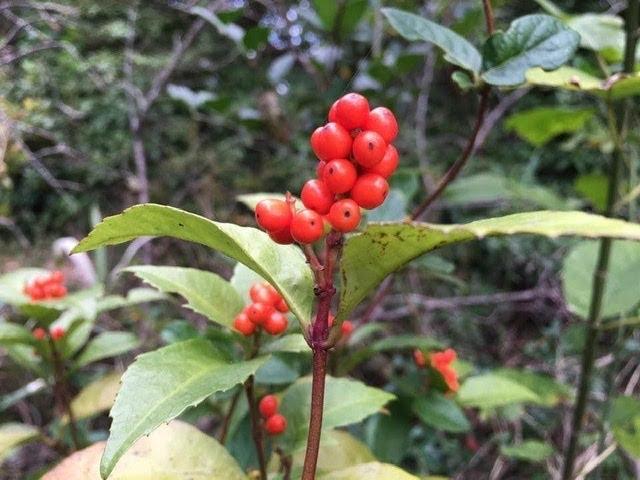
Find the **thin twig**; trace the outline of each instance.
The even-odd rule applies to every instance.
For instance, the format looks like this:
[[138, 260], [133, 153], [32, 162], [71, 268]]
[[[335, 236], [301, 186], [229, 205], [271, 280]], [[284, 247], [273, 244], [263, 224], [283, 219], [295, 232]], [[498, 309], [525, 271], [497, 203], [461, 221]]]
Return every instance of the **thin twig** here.
[[491, 36], [493, 34], [495, 29], [494, 20], [494, 16], [492, 8], [491, 1], [489, 0], [483, 0], [484, 17], [485, 17], [487, 33]]
[[264, 450], [262, 428], [260, 424], [260, 418], [254, 390], [254, 377], [252, 374], [245, 383], [245, 391], [249, 407], [252, 431], [252, 435], [255, 446], [258, 459], [261, 480], [267, 480], [266, 460]]
[[54, 389], [60, 410], [66, 413], [68, 417], [68, 423], [74, 450], [80, 449], [80, 444], [75, 416], [71, 404], [66, 375], [63, 361], [57, 349], [55, 341], [49, 336], [49, 344], [52, 355], [52, 359], [54, 370]]
[[238, 389], [236, 393], [233, 396], [230, 403], [229, 408], [225, 416], [220, 430], [219, 439], [220, 444], [224, 445], [227, 437], [230, 424], [232, 418], [238, 403], [240, 397], [242, 393], [242, 389]]

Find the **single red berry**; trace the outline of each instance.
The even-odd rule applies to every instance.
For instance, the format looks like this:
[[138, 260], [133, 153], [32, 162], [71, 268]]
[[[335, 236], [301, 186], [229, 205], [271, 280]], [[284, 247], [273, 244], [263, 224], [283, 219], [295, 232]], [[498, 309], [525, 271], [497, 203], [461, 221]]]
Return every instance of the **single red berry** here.
[[43, 288], [36, 285], [33, 285], [31, 289], [29, 294], [32, 301], [36, 301], [45, 299], [45, 292]]
[[324, 233], [324, 228], [322, 216], [315, 211], [306, 209], [299, 212], [293, 217], [291, 225], [291, 234], [296, 241], [302, 244], [308, 244], [313, 243], [322, 237]]
[[57, 341], [61, 339], [65, 336], [65, 331], [63, 327], [59, 326], [56, 326], [49, 330], [51, 331], [50, 332], [51, 338], [55, 341]]
[[264, 229], [270, 232], [283, 230], [290, 225], [292, 216], [291, 209], [288, 203], [284, 201], [275, 199], [261, 200], [256, 206], [255, 215], [257, 223]]
[[67, 292], [67, 290], [65, 286], [61, 284], [53, 284], [51, 290], [51, 296], [54, 298], [61, 298], [66, 296]]
[[271, 394], [265, 396], [260, 400], [259, 405], [259, 411], [263, 418], [267, 419], [277, 413], [278, 407], [279, 402], [276, 396]]
[[327, 163], [328, 162], [323, 161], [319, 161], [316, 167], [316, 177], [319, 179], [323, 179], [323, 175], [324, 169]]
[[371, 130], [376, 132], [382, 136], [384, 140], [388, 143], [392, 142], [397, 137], [398, 131], [398, 126], [397, 121], [392, 111], [384, 107], [377, 107], [369, 112], [366, 123], [364, 128], [367, 130]]
[[353, 156], [360, 165], [365, 168], [371, 168], [381, 161], [386, 151], [387, 145], [383, 138], [378, 133], [371, 131], [361, 131], [355, 138], [353, 142]]
[[262, 325], [264, 321], [266, 321], [274, 310], [273, 305], [267, 303], [257, 302], [253, 302], [247, 309], [246, 313], [250, 321], [258, 325]]
[[339, 158], [346, 158], [351, 151], [352, 143], [352, 139], [348, 131], [343, 127], [336, 123], [331, 122], [322, 127], [318, 127], [311, 135], [310, 141], [313, 151], [320, 160], [327, 161]]
[[287, 422], [285, 418], [282, 414], [276, 413], [267, 419], [265, 423], [265, 429], [267, 430], [268, 434], [273, 436], [281, 434], [285, 431], [287, 426]]
[[34, 280], [34, 284], [39, 287], [43, 287], [47, 285], [50, 281], [50, 278], [48, 274], [47, 274], [36, 277]]
[[270, 315], [263, 323], [263, 327], [265, 331], [271, 335], [278, 335], [282, 333], [287, 329], [288, 325], [288, 321], [286, 316], [282, 313], [278, 311], [273, 311]]
[[53, 282], [59, 283], [63, 283], [64, 281], [64, 275], [61, 271], [57, 270], [50, 273], [50, 280]]
[[271, 239], [276, 243], [285, 245], [294, 243], [294, 240], [290, 232], [290, 226], [278, 231], [272, 231], [268, 232]]
[[342, 336], [346, 338], [347, 337], [352, 333], [355, 327], [353, 325], [351, 321], [347, 320], [346, 320], [342, 323], [341, 328], [341, 330]]
[[323, 180], [330, 191], [337, 194], [348, 192], [352, 188], [356, 181], [358, 176], [356, 168], [353, 163], [345, 159], [334, 159], [326, 164], [323, 173]]
[[351, 199], [343, 199], [334, 203], [329, 212], [327, 217], [332, 226], [336, 231], [343, 232], [349, 232], [354, 230], [359, 225], [361, 218], [360, 208], [356, 202]]
[[337, 122], [337, 110], [336, 108], [339, 101], [340, 100], [336, 100], [332, 105], [329, 111], [328, 116], [328, 121], [331, 122]]
[[280, 311], [278, 312], [286, 313], [290, 310], [289, 309], [288, 305], [284, 299], [285, 298], [281, 298], [275, 306], [276, 310]]
[[270, 284], [266, 283], [255, 283], [251, 288], [249, 294], [253, 302], [259, 302], [274, 305], [279, 301], [281, 297], [277, 291]]
[[358, 128], [363, 128], [366, 124], [369, 112], [369, 103], [365, 97], [356, 93], [348, 93], [339, 99], [336, 104], [335, 113], [336, 121], [347, 129], [352, 130]]
[[382, 160], [372, 167], [366, 170], [367, 173], [374, 173], [380, 175], [386, 179], [390, 177], [395, 171], [399, 163], [399, 158], [398, 153], [395, 147], [392, 144], [388, 145]]
[[257, 327], [250, 319], [249, 321], [248, 315], [244, 313], [239, 313], [235, 318], [233, 323], [233, 327], [243, 335], [248, 336], [252, 335], [255, 331]]
[[372, 209], [382, 205], [388, 194], [389, 190], [389, 186], [386, 180], [381, 175], [367, 173], [359, 177], [350, 194], [351, 198], [361, 207], [367, 209]]
[[420, 368], [424, 368], [427, 364], [427, 362], [424, 354], [421, 350], [417, 349], [413, 352], [414, 363]]
[[54, 293], [57, 292], [57, 287], [60, 286], [59, 284], [50, 282], [45, 284], [42, 288], [42, 289], [44, 293], [44, 297], [48, 299], [54, 297]]
[[46, 332], [45, 329], [38, 327], [39, 328], [35, 328], [32, 332], [33, 337], [37, 340], [40, 341], [44, 340], [46, 336]]
[[322, 180], [313, 179], [306, 182], [303, 187], [301, 193], [301, 199], [303, 203], [307, 208], [315, 211], [320, 214], [326, 214], [333, 203], [334, 196], [327, 186]]

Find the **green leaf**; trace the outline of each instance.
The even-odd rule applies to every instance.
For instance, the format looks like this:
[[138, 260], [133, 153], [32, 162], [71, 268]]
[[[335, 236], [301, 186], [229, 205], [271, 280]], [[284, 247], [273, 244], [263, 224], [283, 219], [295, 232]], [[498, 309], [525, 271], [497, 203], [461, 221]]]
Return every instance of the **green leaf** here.
[[504, 368], [498, 370], [493, 373], [513, 381], [527, 388], [538, 396], [538, 403], [550, 407], [557, 405], [561, 401], [570, 397], [571, 391], [569, 387], [563, 384], [557, 382], [552, 378], [548, 376], [528, 371]]
[[[148, 436], [140, 439], [122, 458], [110, 476], [109, 480], [234, 480], [248, 480], [236, 462], [222, 445], [193, 426], [179, 421], [174, 421], [160, 427]], [[102, 480], [97, 470], [104, 448], [104, 442], [100, 442], [89, 447], [74, 453], [45, 475], [42, 480]]]
[[86, 385], [71, 402], [71, 406], [74, 416], [77, 420], [92, 417], [98, 414], [109, 410], [113, 404], [120, 386], [121, 372], [112, 372]]
[[402, 402], [397, 401], [390, 403], [387, 407], [390, 413], [378, 413], [367, 420], [365, 427], [365, 435], [366, 441], [374, 453], [375, 457], [382, 461], [396, 464], [400, 463], [405, 456], [410, 445], [412, 439], [406, 434], [413, 426], [415, 422], [410, 413]]
[[323, 476], [318, 480], [419, 480], [417, 477], [410, 474], [393, 465], [374, 462], [359, 465], [342, 470], [332, 472]]
[[133, 288], [128, 291], [126, 297], [118, 295], [109, 295], [99, 299], [96, 306], [97, 312], [102, 312], [120, 308], [127, 307], [154, 301], [167, 299], [166, 295], [154, 289], [148, 288]]
[[79, 243], [74, 252], [88, 251], [104, 245], [111, 245], [126, 242], [140, 236], [168, 236], [198, 243], [208, 246], [246, 265], [266, 279], [283, 295], [291, 310], [305, 327], [309, 324], [314, 297], [313, 288], [313, 275], [300, 249], [292, 245], [279, 245], [273, 242], [267, 234], [257, 229], [212, 221], [200, 216], [170, 207], [153, 204], [144, 204], [127, 209], [122, 214], [106, 218], [84, 239]]
[[433, 43], [443, 50], [445, 54], [445, 60], [455, 65], [459, 66], [476, 74], [480, 72], [482, 61], [480, 52], [464, 38], [453, 31], [417, 15], [393, 8], [382, 8], [382, 12], [387, 18], [393, 28], [401, 35], [409, 41], [425, 41]]
[[595, 115], [595, 110], [588, 108], [548, 107], [539, 107], [517, 113], [508, 117], [505, 122], [505, 131], [515, 131], [523, 139], [537, 147], [541, 147], [558, 136], [569, 133], [573, 133], [583, 129], [589, 120]]
[[140, 344], [137, 338], [134, 334], [127, 332], [103, 332], [92, 339], [78, 356], [74, 363], [74, 368], [81, 368], [93, 362], [107, 358], [117, 356], [136, 348]]
[[0, 276], [0, 303], [5, 303], [16, 306], [29, 302], [29, 299], [23, 292], [24, 287], [27, 282], [33, 278], [48, 273], [48, 271], [43, 269], [28, 268], [24, 268]]
[[271, 30], [266, 27], [257, 26], [249, 29], [245, 34], [243, 38], [243, 43], [246, 48], [251, 50], [255, 50], [263, 46], [267, 41]]
[[[629, 286], [635, 283], [640, 265], [640, 245], [634, 242], [617, 241], [612, 243], [610, 258], [601, 311], [602, 318], [617, 316], [628, 312], [640, 302], [640, 293]], [[593, 281], [593, 276], [596, 266], [599, 248], [598, 242], [581, 242], [573, 247], [564, 260], [562, 272], [563, 287], [567, 303], [570, 310], [582, 318], [588, 318]]]
[[[340, 2], [321, 0], [313, 0], [313, 5], [322, 23], [322, 25], [326, 31], [338, 31], [345, 35], [351, 33], [355, 28], [362, 18], [368, 7], [368, 0], [347, 0]], [[335, 25], [337, 20], [340, 25]]]
[[586, 14], [572, 16], [566, 19], [566, 24], [581, 36], [580, 47], [599, 52], [611, 52], [615, 58], [606, 55], [611, 60], [621, 60], [625, 42], [624, 21], [620, 16], [606, 14], [584, 13]]
[[538, 5], [551, 15], [561, 18], [563, 18], [567, 16], [559, 7], [549, 0], [534, 0]]
[[264, 363], [264, 357], [245, 362], [233, 363], [226, 360], [208, 341], [201, 339], [194, 339], [170, 345], [155, 351], [141, 355], [127, 370], [122, 379], [122, 385], [110, 414], [113, 419], [110, 432], [100, 469], [103, 479], [109, 475], [120, 458], [136, 440], [152, 431], [161, 424], [175, 418], [187, 408], [196, 405], [209, 396], [216, 392], [227, 390], [237, 384], [241, 383]]
[[176, 293], [187, 299], [186, 307], [221, 325], [231, 328], [235, 316], [241, 311], [244, 306], [242, 299], [230, 283], [214, 273], [191, 268], [155, 266], [136, 266], [125, 269], [125, 271], [131, 272], [144, 281], [156, 288], [166, 293]]
[[629, 454], [640, 460], [640, 401], [636, 398], [624, 396], [620, 396], [614, 400], [610, 420], [614, 437], [621, 447], [625, 449]]
[[502, 455], [512, 458], [534, 462], [540, 462], [552, 455], [553, 449], [549, 444], [533, 440], [526, 440], [519, 444], [507, 446], [505, 445], [501, 446], [500, 451]]
[[20, 325], [3, 321], [0, 321], [0, 346], [4, 347], [4, 346], [16, 344], [34, 344], [34, 339], [30, 331]]
[[15, 448], [39, 436], [39, 432], [36, 427], [19, 423], [7, 423], [3, 424], [0, 424], [0, 466], [6, 458], [11, 455]]
[[527, 387], [505, 377], [494, 374], [484, 374], [471, 377], [464, 381], [458, 392], [457, 399], [462, 406], [471, 407], [476, 407], [484, 409], [489, 409], [513, 404], [526, 403], [536, 403], [540, 400], [538, 396]]
[[545, 70], [555, 69], [561, 66], [571, 58], [579, 45], [580, 37], [577, 33], [567, 27], [560, 21], [550, 16], [542, 14], [524, 16], [513, 21], [509, 28], [506, 32], [497, 32], [488, 39], [483, 49], [483, 69], [482, 78], [488, 83], [499, 86], [516, 86], [526, 82], [525, 74], [530, 68], [539, 67]]
[[[323, 426], [325, 430], [356, 423], [377, 412], [387, 403], [395, 398], [394, 395], [375, 388], [369, 387], [360, 382], [343, 378], [336, 378], [328, 376], [326, 380], [324, 405]], [[306, 442], [309, 420], [309, 407], [311, 399], [311, 377], [305, 377], [298, 380], [285, 391], [281, 400], [281, 413], [287, 418], [289, 426], [281, 438], [283, 443], [291, 446], [292, 450]]]
[[439, 430], [456, 433], [466, 432], [470, 430], [470, 425], [463, 412], [457, 404], [452, 400], [439, 393], [431, 393], [425, 396], [416, 397], [412, 405], [413, 412], [426, 424]]
[[269, 343], [262, 348], [262, 352], [266, 353], [287, 352], [293, 353], [310, 352], [310, 348], [302, 334], [288, 334]]
[[582, 236], [592, 238], [607, 237], [640, 240], [640, 225], [582, 212], [564, 211], [537, 211], [481, 220], [461, 225], [441, 225], [422, 223], [401, 223], [371, 224], [361, 233], [349, 237], [345, 245], [341, 265], [341, 273], [342, 283], [340, 304], [337, 316], [339, 320], [346, 319], [356, 306], [388, 275], [423, 254], [450, 244], [491, 236], [526, 234], [540, 235], [554, 238], [565, 235]]
[[607, 79], [602, 79], [591, 75], [583, 71], [570, 67], [562, 67], [554, 71], [547, 72], [539, 68], [534, 68], [527, 71], [526, 75], [527, 83], [531, 85], [575, 91], [591, 94], [596, 96], [613, 100], [617, 100], [631, 96], [640, 95], [640, 73], [630, 74], [631, 75], [616, 74]]
[[604, 211], [606, 207], [606, 200], [608, 193], [608, 179], [606, 175], [595, 173], [591, 174], [585, 174], [578, 177], [575, 182], [574, 186], [575, 190], [591, 203], [598, 211]]

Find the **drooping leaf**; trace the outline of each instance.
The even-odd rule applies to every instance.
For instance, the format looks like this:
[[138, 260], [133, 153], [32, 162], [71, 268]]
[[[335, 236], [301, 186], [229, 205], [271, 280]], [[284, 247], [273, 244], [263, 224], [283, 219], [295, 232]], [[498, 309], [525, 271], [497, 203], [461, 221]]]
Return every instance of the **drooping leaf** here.
[[566, 63], [573, 55], [579, 44], [580, 37], [577, 33], [566, 26], [559, 20], [545, 14], [537, 14], [522, 17], [514, 20], [506, 32], [497, 32], [488, 39], [483, 49], [483, 69], [482, 78], [488, 83], [499, 86], [515, 86], [526, 82], [525, 74], [530, 68], [539, 67], [545, 70], [555, 69]]
[[342, 470], [332, 472], [320, 478], [320, 480], [419, 480], [418, 478], [393, 465], [374, 462], [359, 465]]
[[462, 406], [475, 407], [485, 409], [489, 409], [513, 404], [526, 403], [538, 403], [540, 399], [535, 393], [525, 386], [505, 377], [494, 374], [485, 374], [471, 377], [463, 382], [458, 392], [457, 399]]
[[74, 364], [75, 368], [81, 368], [93, 362], [123, 354], [137, 347], [140, 344], [137, 338], [133, 333], [127, 332], [117, 332], [103, 332], [91, 340], [75, 360]]
[[[248, 480], [236, 462], [222, 445], [193, 426], [179, 421], [174, 421], [160, 427], [148, 436], [139, 439], [122, 458], [108, 480], [223, 480]], [[89, 447], [74, 453], [45, 475], [41, 480], [101, 480], [99, 472], [100, 458], [105, 448], [105, 442], [100, 442]]]
[[167, 293], [177, 293], [187, 300], [186, 307], [205, 316], [210, 320], [230, 328], [236, 315], [242, 310], [244, 304], [241, 298], [231, 284], [215, 273], [191, 268], [155, 266], [136, 266], [125, 269], [156, 288]]
[[465, 432], [470, 429], [470, 425], [463, 412], [457, 404], [452, 400], [439, 393], [431, 393], [427, 395], [416, 397], [412, 405], [413, 412], [426, 424], [439, 430], [456, 433]]
[[198, 243], [208, 246], [246, 265], [266, 279], [283, 295], [291, 310], [305, 327], [309, 324], [314, 296], [313, 291], [313, 275], [300, 250], [296, 246], [275, 244], [265, 233], [257, 229], [212, 221], [200, 216], [167, 206], [152, 204], [144, 204], [127, 209], [122, 214], [106, 218], [84, 239], [79, 243], [74, 252], [88, 251], [104, 245], [111, 245], [126, 242], [140, 236], [168, 236]]
[[[627, 241], [617, 241], [612, 243], [607, 279], [605, 286], [600, 316], [604, 318], [617, 316], [628, 312], [640, 302], [640, 292], [628, 286], [634, 283], [640, 266], [640, 244]], [[593, 281], [593, 276], [597, 262], [599, 247], [598, 242], [580, 242], [572, 248], [564, 260], [562, 272], [563, 288], [565, 296], [569, 309], [582, 318], [588, 318]]]
[[505, 122], [505, 131], [515, 131], [523, 139], [537, 147], [542, 146], [560, 135], [580, 131], [595, 114], [595, 110], [588, 108], [546, 107], [537, 107], [532, 109], [516, 113], [508, 117]]
[[521, 234], [541, 235], [553, 238], [565, 235], [581, 236], [591, 238], [605, 237], [640, 240], [640, 225], [582, 212], [564, 211], [540, 211], [516, 214], [477, 221], [461, 225], [440, 225], [421, 223], [402, 223], [370, 224], [362, 233], [351, 236], [345, 244], [341, 266], [342, 284], [338, 320], [346, 319], [356, 306], [389, 274], [399, 269], [415, 258], [425, 253], [447, 245], [484, 237]]
[[565, 66], [553, 71], [547, 72], [539, 68], [533, 68], [527, 71], [526, 78], [528, 84], [538, 86], [555, 88], [586, 93], [613, 100], [617, 100], [631, 96], [635, 96], [640, 94], [640, 74], [636, 73], [627, 75], [623, 74], [617, 74], [607, 79], [602, 79], [591, 75], [581, 70], [574, 68]]
[[161, 424], [175, 418], [188, 407], [196, 405], [213, 393], [226, 390], [243, 381], [259, 368], [266, 359], [264, 357], [244, 362], [234, 363], [230, 362], [205, 339], [194, 339], [170, 345], [155, 351], [141, 355], [127, 370], [122, 379], [122, 385], [110, 414], [113, 419], [109, 437], [102, 460], [100, 470], [103, 477], [107, 477], [119, 459], [138, 438], [151, 432]]
[[424, 41], [433, 43], [443, 50], [447, 61], [477, 74], [481, 70], [482, 60], [480, 52], [464, 38], [453, 31], [417, 15], [393, 8], [383, 8], [382, 12], [396, 31], [406, 39], [412, 41]]
[[0, 424], [0, 465], [13, 452], [15, 448], [39, 436], [39, 432], [37, 428], [33, 426], [19, 423], [13, 423]]
[[614, 399], [610, 420], [614, 437], [621, 447], [625, 449], [629, 454], [640, 460], [640, 401], [636, 398], [625, 396], [621, 396]]
[[77, 420], [91, 417], [109, 410], [113, 404], [120, 386], [121, 372], [112, 372], [90, 383], [81, 390], [71, 402], [71, 406], [74, 416]]
[[553, 454], [553, 448], [548, 444], [540, 441], [530, 440], [526, 440], [521, 443], [516, 445], [505, 445], [501, 446], [500, 451], [502, 455], [512, 458], [534, 462], [539, 462], [544, 460]]
[[[393, 395], [373, 387], [369, 387], [360, 382], [343, 378], [336, 378], [328, 376], [326, 380], [323, 422], [323, 429], [329, 429], [356, 423], [377, 412], [387, 403], [393, 399]], [[289, 426], [282, 436], [282, 442], [294, 449], [304, 443], [307, 436], [309, 420], [309, 408], [311, 397], [311, 377], [305, 377], [298, 380], [285, 391], [281, 400], [281, 413], [287, 418]]]
[[30, 331], [20, 325], [0, 320], [0, 347], [16, 344], [30, 344], [34, 343], [34, 339]]

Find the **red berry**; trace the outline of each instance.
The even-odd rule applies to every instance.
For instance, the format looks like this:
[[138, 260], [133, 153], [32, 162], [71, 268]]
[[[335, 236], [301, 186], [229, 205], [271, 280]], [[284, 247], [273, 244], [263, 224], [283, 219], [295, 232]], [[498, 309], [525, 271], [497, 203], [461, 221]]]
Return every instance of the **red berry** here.
[[281, 297], [277, 291], [270, 284], [266, 283], [255, 283], [251, 288], [249, 294], [253, 302], [259, 302], [274, 305], [279, 301]]
[[265, 331], [271, 335], [278, 335], [282, 333], [287, 329], [288, 325], [288, 321], [285, 315], [278, 311], [273, 311], [270, 315], [263, 323], [263, 327]]
[[316, 167], [316, 177], [319, 179], [323, 179], [323, 173], [327, 162], [323, 161], [319, 161]]
[[377, 107], [369, 112], [367, 120], [364, 129], [374, 131], [382, 136], [384, 140], [388, 143], [392, 142], [397, 137], [398, 131], [398, 125], [395, 116], [388, 108], [382, 107]]
[[276, 413], [267, 419], [265, 423], [265, 427], [269, 435], [275, 436], [280, 434], [285, 431], [287, 426], [287, 422], [284, 416], [278, 413]]
[[336, 100], [332, 105], [329, 111], [328, 116], [328, 121], [331, 122], [337, 122], [337, 112], [336, 108], [339, 101], [340, 100]]
[[336, 121], [347, 129], [352, 130], [358, 128], [363, 128], [366, 124], [369, 112], [369, 103], [365, 97], [356, 93], [348, 93], [339, 99], [336, 104], [335, 113]]
[[248, 306], [246, 313], [250, 321], [258, 325], [262, 325], [264, 321], [266, 321], [274, 310], [273, 305], [266, 303], [259, 302], [255, 302]]
[[337, 194], [348, 192], [356, 182], [357, 176], [357, 171], [355, 166], [349, 160], [341, 159], [336, 159], [327, 163], [323, 172], [323, 180], [330, 191]]
[[263, 418], [267, 419], [277, 413], [278, 405], [279, 403], [277, 397], [274, 395], [266, 395], [260, 400], [259, 405], [259, 409], [260, 413], [263, 417]]
[[56, 326], [49, 330], [51, 331], [50, 332], [51, 338], [55, 341], [57, 341], [63, 338], [65, 334], [65, 331], [63, 327], [59, 326]]
[[46, 333], [45, 329], [38, 327], [39, 328], [35, 328], [32, 332], [33, 337], [37, 340], [39, 341], [44, 340], [45, 336], [46, 338]]
[[356, 161], [362, 166], [366, 168], [371, 168], [381, 161], [386, 151], [387, 145], [383, 138], [378, 133], [371, 131], [363, 131], [356, 136], [353, 142], [353, 155]]
[[414, 362], [419, 368], [423, 368], [426, 366], [427, 362], [424, 353], [420, 350], [416, 349], [413, 353]]
[[61, 298], [67, 295], [67, 290], [65, 286], [61, 284], [53, 284], [51, 289], [51, 296], [54, 298]]
[[381, 205], [384, 201], [389, 191], [389, 186], [386, 180], [381, 175], [367, 173], [359, 177], [350, 194], [351, 198], [361, 207], [367, 209], [372, 209]]
[[354, 328], [354, 327], [351, 321], [347, 320], [346, 320], [342, 323], [341, 328], [341, 332], [343, 337], [347, 337], [353, 332]]
[[280, 312], [287, 313], [289, 310], [289, 308], [286, 302], [282, 297], [276, 305], [275, 304], [276, 309]]
[[343, 232], [349, 232], [357, 228], [361, 218], [360, 209], [356, 202], [350, 199], [343, 199], [334, 203], [327, 217], [332, 226], [336, 231]]
[[270, 231], [269, 234], [270, 238], [276, 243], [285, 245], [294, 243], [294, 240], [290, 232], [290, 226], [278, 231]]
[[321, 238], [324, 233], [324, 229], [323, 220], [320, 214], [312, 210], [307, 209], [299, 212], [293, 217], [291, 225], [291, 234], [296, 241], [303, 244], [309, 244], [314, 242]]
[[257, 223], [264, 229], [270, 232], [283, 230], [290, 225], [292, 216], [291, 209], [288, 203], [284, 201], [275, 199], [261, 200], [256, 206], [255, 215]]
[[257, 327], [248, 317], [245, 313], [239, 313], [235, 318], [233, 323], [233, 327], [243, 335], [248, 336], [252, 335], [255, 331]]
[[320, 214], [326, 214], [333, 203], [334, 196], [327, 186], [322, 180], [313, 179], [306, 182], [303, 187], [301, 193], [301, 199], [305, 207], [315, 211]]
[[318, 127], [311, 136], [310, 141], [313, 151], [320, 160], [327, 161], [339, 158], [345, 158], [350, 154], [352, 143], [352, 139], [348, 131], [339, 124], [331, 122], [322, 127]]
[[45, 299], [45, 292], [43, 288], [36, 285], [33, 285], [31, 288], [29, 295], [30, 295], [32, 301], [35, 301]]
[[57, 270], [50, 273], [50, 281], [57, 283], [63, 283], [64, 281], [64, 275], [61, 271]]
[[396, 149], [393, 145], [388, 145], [385, 153], [381, 161], [372, 167], [366, 170], [367, 173], [374, 173], [379, 175], [385, 178], [389, 178], [395, 171], [399, 163], [399, 158], [398, 153]]

